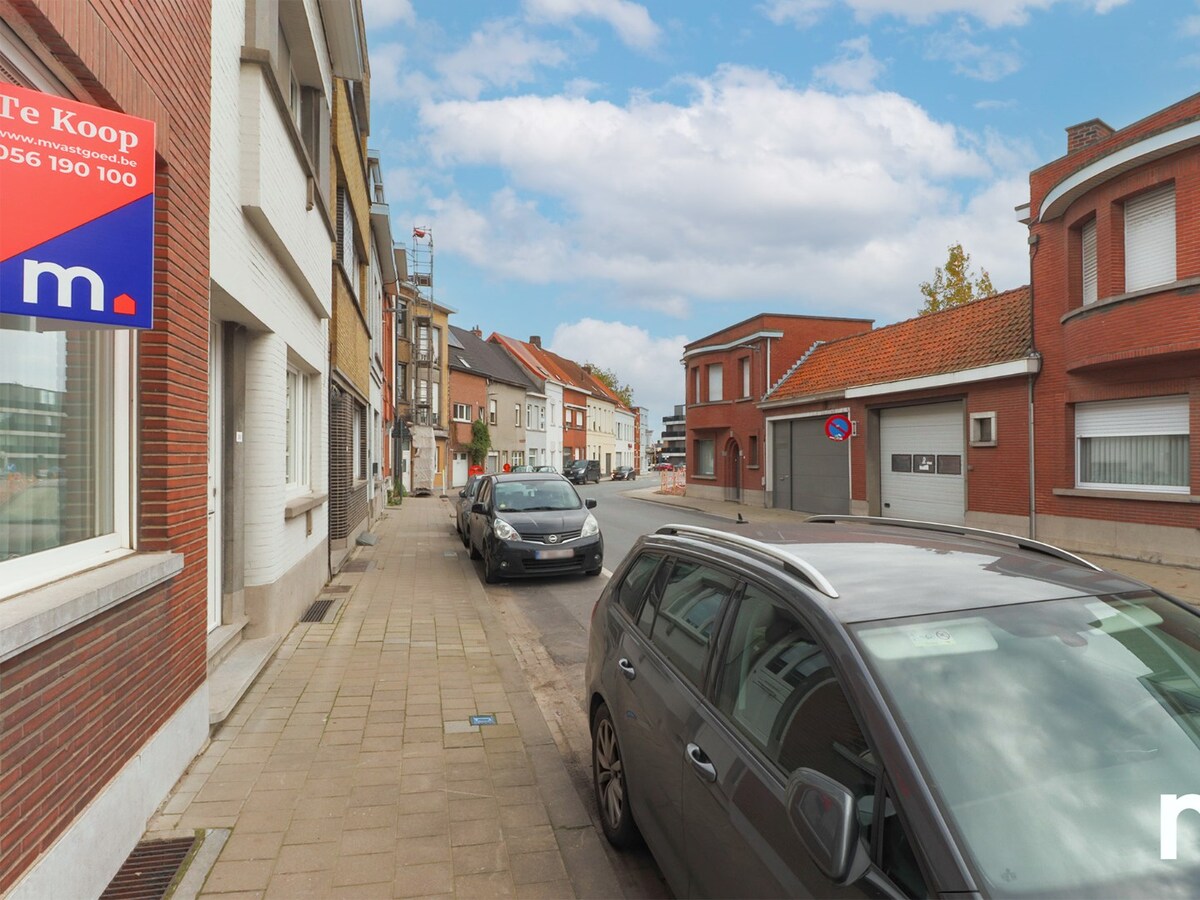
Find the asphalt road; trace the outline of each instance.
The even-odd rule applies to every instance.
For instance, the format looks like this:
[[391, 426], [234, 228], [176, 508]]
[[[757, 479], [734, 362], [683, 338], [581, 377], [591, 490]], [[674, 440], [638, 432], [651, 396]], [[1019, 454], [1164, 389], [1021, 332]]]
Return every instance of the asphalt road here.
[[[585, 711], [584, 674], [591, 612], [609, 577], [640, 535], [670, 523], [696, 524], [712, 527], [727, 524], [727, 520], [624, 496], [631, 489], [648, 487], [652, 482], [644, 480], [631, 482], [605, 481], [578, 487], [580, 495], [597, 499], [596, 515], [605, 541], [605, 573], [598, 577], [562, 577], [511, 581], [485, 587], [490, 600], [504, 618], [511, 642], [566, 763], [577, 791], [590, 811], [598, 831], [599, 827], [592, 786], [590, 734]], [[671, 895], [652, 856], [644, 848], [620, 852], [608, 849], [626, 896], [660, 898]], [[482, 567], [476, 569], [482, 583]]]

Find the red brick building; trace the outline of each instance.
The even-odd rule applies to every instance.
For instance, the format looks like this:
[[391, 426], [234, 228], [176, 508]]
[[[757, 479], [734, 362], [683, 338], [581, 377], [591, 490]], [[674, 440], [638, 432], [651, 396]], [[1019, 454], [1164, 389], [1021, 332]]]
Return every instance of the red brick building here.
[[1030, 173], [1030, 206], [1019, 211], [1030, 230], [1035, 346], [1045, 361], [1035, 384], [1036, 463], [1034, 497], [1036, 535], [1041, 539], [1092, 552], [1196, 566], [1200, 559], [1200, 302], [1200, 95], [1195, 95], [1116, 132], [1098, 119], [1068, 128], [1068, 154]]
[[[200, 3], [164, 5], [146, 0], [0, 0], [0, 81], [151, 120], [156, 125], [154, 329], [139, 333], [12, 317], [0, 324], [0, 356], [10, 363], [0, 382], [9, 399], [33, 404], [25, 414], [56, 416], [55, 447], [28, 469], [9, 443], [6, 484], [0, 575], [0, 894], [51, 897], [97, 896], [140, 838], [148, 819], [208, 737], [209, 709], [206, 680], [206, 482], [210, 268], [209, 264], [210, 6]], [[43, 385], [36, 399], [17, 390], [46, 374], [11, 368], [20, 355], [57, 359], [61, 385]], [[23, 484], [43, 499], [57, 495], [58, 502], [28, 504], [15, 494]]]
[[761, 503], [768, 487], [764, 467], [766, 432], [764, 416], [755, 404], [816, 344], [871, 330], [872, 320], [773, 314], [760, 314], [685, 345], [683, 362], [686, 368], [687, 476], [689, 495]]
[[1038, 361], [1030, 355], [1030, 294], [1025, 287], [958, 307], [822, 344], [803, 357], [757, 408], [766, 415], [768, 451], [764, 460], [770, 506], [807, 512], [888, 516], [963, 524], [1024, 534], [1028, 530], [1029, 392]]

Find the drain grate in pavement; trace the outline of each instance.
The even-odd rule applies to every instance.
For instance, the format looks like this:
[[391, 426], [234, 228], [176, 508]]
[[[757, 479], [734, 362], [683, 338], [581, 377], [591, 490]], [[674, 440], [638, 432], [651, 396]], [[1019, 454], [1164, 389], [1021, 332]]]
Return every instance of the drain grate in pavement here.
[[145, 841], [138, 844], [101, 895], [101, 900], [161, 900], [164, 896], [196, 842], [196, 837], [169, 840]]
[[341, 568], [341, 572], [350, 572], [354, 573], [361, 572], [365, 572], [373, 566], [373, 560], [352, 560], [343, 564]]
[[321, 622], [329, 610], [334, 601], [331, 599], [320, 599], [312, 603], [312, 604], [300, 619], [300, 622]]

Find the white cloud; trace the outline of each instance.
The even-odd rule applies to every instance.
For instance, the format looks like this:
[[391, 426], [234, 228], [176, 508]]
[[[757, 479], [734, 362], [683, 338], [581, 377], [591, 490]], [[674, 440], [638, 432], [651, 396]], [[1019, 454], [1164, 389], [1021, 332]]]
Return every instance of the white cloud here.
[[[669, 413], [675, 404], [683, 402], [682, 394], [684, 381], [682, 368], [676, 365], [683, 355], [683, 348], [689, 339], [681, 335], [669, 337], [653, 337], [642, 328], [622, 323], [586, 318], [573, 323], [559, 324], [547, 346], [552, 352], [581, 363], [590, 362], [613, 372], [619, 380], [632, 386], [636, 405], [650, 407], [656, 434], [661, 425], [661, 417]], [[663, 377], [673, 370], [679, 377]]]
[[815, 25], [830, 4], [830, 0], [769, 0], [771, 1], [757, 7], [769, 20], [778, 25], [790, 24], [800, 28], [807, 28]]
[[974, 108], [981, 110], [995, 110], [1012, 109], [1017, 107], [1017, 101], [1014, 99], [1001, 100], [997, 99], [984, 99], [973, 104]]
[[416, 19], [415, 13], [410, 0], [363, 0], [364, 19], [369, 30], [389, 27], [399, 22], [410, 24], [415, 23]]
[[454, 95], [475, 98], [489, 88], [511, 88], [534, 79], [537, 67], [557, 67], [567, 61], [566, 53], [557, 45], [533, 38], [512, 22], [497, 20], [486, 24], [472, 35], [467, 44], [457, 51], [441, 58], [435, 66], [442, 79], [441, 88]]
[[1022, 64], [1016, 49], [1003, 50], [971, 41], [973, 30], [966, 20], [959, 20], [953, 29], [932, 35], [929, 39], [926, 52], [927, 58], [951, 62], [956, 73], [987, 82], [995, 82], [1018, 71]]
[[642, 50], [649, 50], [656, 46], [661, 36], [661, 30], [651, 17], [645, 6], [625, 0], [524, 0], [525, 13], [531, 20], [562, 24], [578, 18], [591, 18], [603, 21], [613, 28], [622, 42], [628, 46]]
[[870, 41], [867, 35], [841, 43], [841, 52], [836, 60], [814, 69], [814, 78], [821, 83], [852, 92], [866, 92], [872, 90], [875, 82], [883, 72], [886, 66], [870, 52]]
[[623, 106], [580, 98], [524, 96], [485, 102], [429, 103], [420, 114], [431, 165], [437, 173], [456, 165], [496, 167], [507, 184], [484, 199], [449, 193], [431, 209], [439, 228], [439, 248], [463, 255], [487, 271], [528, 282], [599, 283], [627, 303], [685, 314], [690, 303], [743, 301], [755, 309], [729, 311], [732, 318], [766, 307], [786, 311], [876, 310], [886, 321], [907, 316], [919, 306], [916, 286], [944, 262], [946, 245], [961, 240], [1000, 288], [1025, 282], [1024, 233], [1011, 210], [1028, 197], [1025, 151], [988, 136], [969, 135], [934, 119], [913, 101], [893, 93], [835, 94], [792, 87], [765, 72], [731, 67], [693, 83], [693, 96], [686, 106], [637, 97]]

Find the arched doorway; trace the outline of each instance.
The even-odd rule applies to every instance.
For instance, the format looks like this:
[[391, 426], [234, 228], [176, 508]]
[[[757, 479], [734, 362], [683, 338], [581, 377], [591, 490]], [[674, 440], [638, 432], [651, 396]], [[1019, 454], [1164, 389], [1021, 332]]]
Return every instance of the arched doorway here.
[[739, 444], [736, 440], [731, 438], [727, 443], [724, 454], [726, 462], [726, 476], [723, 480], [725, 484], [725, 500], [731, 502], [742, 502], [742, 456]]

